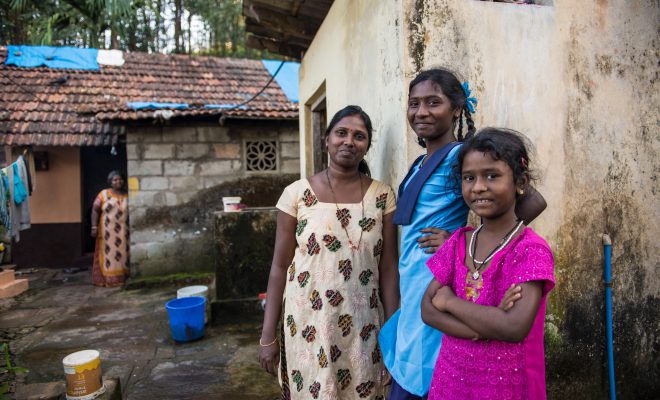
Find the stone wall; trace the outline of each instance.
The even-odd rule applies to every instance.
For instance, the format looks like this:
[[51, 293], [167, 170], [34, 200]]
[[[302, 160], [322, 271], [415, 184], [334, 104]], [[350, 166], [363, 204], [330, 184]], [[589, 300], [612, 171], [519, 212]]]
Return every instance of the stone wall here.
[[[214, 264], [212, 250], [212, 212], [222, 210], [222, 196], [241, 196], [247, 206], [274, 206], [282, 189], [299, 176], [299, 151], [297, 121], [229, 121], [223, 126], [213, 123], [200, 124], [196, 123], [130, 127], [127, 132], [127, 149], [129, 184], [129, 207], [131, 222], [131, 267], [133, 275], [155, 275], [179, 272], [214, 271]], [[244, 156], [244, 143], [245, 139], [269, 139], [278, 141], [278, 172], [247, 172]]]

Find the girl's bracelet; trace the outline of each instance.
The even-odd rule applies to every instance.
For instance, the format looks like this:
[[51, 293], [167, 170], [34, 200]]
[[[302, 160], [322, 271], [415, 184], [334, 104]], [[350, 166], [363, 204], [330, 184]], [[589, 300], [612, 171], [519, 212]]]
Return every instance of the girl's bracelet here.
[[259, 340], [259, 345], [262, 347], [268, 347], [276, 343], [277, 342], [277, 338], [276, 338], [271, 342], [266, 344], [262, 343], [261, 337]]

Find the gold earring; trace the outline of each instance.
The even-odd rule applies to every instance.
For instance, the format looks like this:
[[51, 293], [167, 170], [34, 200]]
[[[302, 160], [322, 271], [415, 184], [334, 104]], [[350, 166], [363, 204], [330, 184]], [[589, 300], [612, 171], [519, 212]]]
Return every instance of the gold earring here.
[[524, 194], [524, 190], [522, 189], [518, 189], [517, 191], [518, 195], [522, 195]]

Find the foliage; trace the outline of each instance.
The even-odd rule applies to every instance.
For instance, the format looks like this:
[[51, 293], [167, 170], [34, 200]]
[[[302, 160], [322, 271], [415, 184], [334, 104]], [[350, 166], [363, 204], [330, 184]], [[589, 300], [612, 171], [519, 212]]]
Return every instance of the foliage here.
[[0, 0], [0, 44], [21, 44], [88, 47], [97, 48], [113, 48], [130, 51], [177, 53], [252, 58], [281, 58], [275, 55], [245, 47], [246, 33], [241, 0]]
[[[9, 352], [9, 347], [7, 343], [2, 343], [0, 346], [0, 352], [3, 352], [4, 354], [5, 367], [0, 368], [0, 375], [8, 374], [23, 373], [29, 372], [26, 368], [18, 367], [12, 365]], [[9, 391], [9, 382], [4, 382], [0, 387], [0, 400], [6, 399]]]

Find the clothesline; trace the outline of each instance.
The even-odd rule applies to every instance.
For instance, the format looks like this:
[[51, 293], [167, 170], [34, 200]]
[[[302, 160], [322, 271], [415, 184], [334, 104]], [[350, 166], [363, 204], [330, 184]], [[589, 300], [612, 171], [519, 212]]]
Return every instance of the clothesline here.
[[36, 187], [36, 175], [35, 171], [34, 158], [31, 152], [26, 151], [21, 155], [19, 155], [16, 161], [0, 170], [0, 226], [4, 227], [7, 236], [17, 242], [20, 240], [20, 231], [30, 228], [31, 224], [29, 205], [29, 199]]

